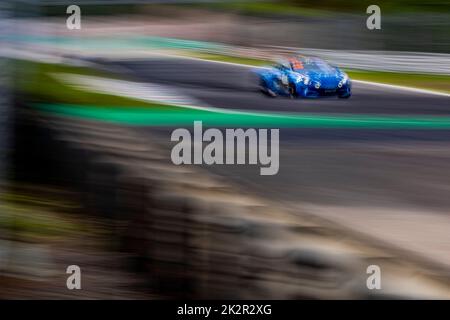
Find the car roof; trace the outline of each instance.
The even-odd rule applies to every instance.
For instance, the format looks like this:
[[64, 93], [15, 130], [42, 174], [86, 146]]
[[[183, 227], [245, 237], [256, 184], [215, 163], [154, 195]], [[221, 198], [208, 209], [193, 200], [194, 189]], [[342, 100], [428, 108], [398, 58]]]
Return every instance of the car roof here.
[[310, 62], [315, 62], [326, 63], [324, 60], [318, 57], [314, 56], [308, 56], [302, 55], [298, 54], [300, 55], [294, 55], [289, 57], [285, 57], [280, 59], [277, 59], [276, 62], [277, 64], [281, 64], [285, 65], [290, 64], [297, 62], [303, 62], [301, 63]]

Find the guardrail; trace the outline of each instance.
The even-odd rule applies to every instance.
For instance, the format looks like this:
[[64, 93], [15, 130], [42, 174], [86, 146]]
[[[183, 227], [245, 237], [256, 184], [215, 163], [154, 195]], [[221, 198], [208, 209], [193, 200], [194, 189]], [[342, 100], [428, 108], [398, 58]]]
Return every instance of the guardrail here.
[[[24, 36], [14, 40], [28, 46], [33, 46], [33, 50], [25, 51], [31, 54], [37, 54], [48, 48], [55, 48], [61, 55], [73, 53], [73, 49], [81, 50], [86, 49], [82, 54], [86, 56], [92, 55], [99, 57], [111, 54], [110, 48], [116, 47], [120, 50], [114, 50], [114, 54], [123, 56], [141, 54], [147, 55], [162, 50], [189, 50], [238, 56], [271, 59], [282, 53], [298, 53], [310, 56], [317, 56], [331, 63], [344, 68], [368, 70], [450, 75], [450, 54], [415, 52], [385, 51], [352, 51], [272, 46], [262, 47], [241, 47], [203, 41], [191, 41], [172, 38], [145, 36], [125, 38], [109, 39], [94, 38], [90, 39], [81, 39], [65, 37], [28, 37]], [[0, 55], [6, 55], [7, 48], [2, 49]]]

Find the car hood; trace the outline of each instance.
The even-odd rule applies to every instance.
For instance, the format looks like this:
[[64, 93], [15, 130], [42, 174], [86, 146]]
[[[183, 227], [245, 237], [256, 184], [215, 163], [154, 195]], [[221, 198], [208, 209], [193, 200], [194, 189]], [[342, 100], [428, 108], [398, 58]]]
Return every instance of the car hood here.
[[309, 70], [305, 70], [301, 72], [297, 72], [303, 75], [307, 75], [310, 79], [315, 80], [319, 80], [322, 78], [332, 78], [339, 79], [339, 80], [344, 77], [344, 75], [340, 70], [322, 71]]
[[320, 87], [324, 89], [335, 89], [338, 85], [340, 81], [344, 78], [345, 74], [338, 69], [333, 69], [335, 70], [325, 71], [305, 70], [298, 73], [306, 76], [310, 79], [310, 84], [320, 83]]

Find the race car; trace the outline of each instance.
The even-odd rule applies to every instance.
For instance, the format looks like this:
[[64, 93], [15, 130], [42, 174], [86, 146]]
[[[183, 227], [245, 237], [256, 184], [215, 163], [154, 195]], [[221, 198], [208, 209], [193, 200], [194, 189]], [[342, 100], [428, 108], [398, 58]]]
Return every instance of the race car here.
[[351, 88], [351, 81], [346, 73], [342, 71], [337, 67], [331, 65], [319, 58], [313, 57], [296, 56], [291, 58], [279, 61], [272, 67], [259, 69], [255, 71], [259, 79], [259, 84], [261, 91], [268, 95], [273, 97], [280, 96], [287, 96], [293, 98], [313, 98], [327, 96], [336, 96], [340, 98], [346, 99], [350, 97], [352, 93]]

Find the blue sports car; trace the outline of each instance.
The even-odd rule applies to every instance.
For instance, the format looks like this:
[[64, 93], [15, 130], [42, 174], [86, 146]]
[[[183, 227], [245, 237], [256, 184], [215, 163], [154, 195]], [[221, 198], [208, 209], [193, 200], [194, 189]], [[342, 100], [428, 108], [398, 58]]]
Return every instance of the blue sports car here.
[[340, 98], [349, 98], [351, 95], [351, 81], [346, 73], [322, 60], [315, 57], [306, 57], [300, 56], [280, 61], [274, 66], [270, 68], [260, 69], [256, 71], [259, 79], [259, 84], [262, 91], [268, 95], [273, 97], [278, 96], [287, 96], [293, 98], [312, 98], [326, 96], [336, 96]]

